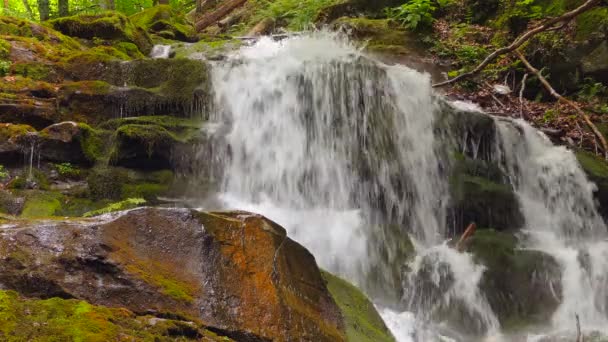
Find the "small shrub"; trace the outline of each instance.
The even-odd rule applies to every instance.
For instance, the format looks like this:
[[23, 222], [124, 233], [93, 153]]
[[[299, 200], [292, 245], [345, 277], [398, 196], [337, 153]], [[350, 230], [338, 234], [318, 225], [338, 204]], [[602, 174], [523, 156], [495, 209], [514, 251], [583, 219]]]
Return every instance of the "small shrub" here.
[[3, 181], [7, 179], [10, 175], [8, 171], [8, 170], [5, 169], [4, 165], [1, 165], [0, 163], [0, 181]]
[[398, 22], [405, 27], [411, 30], [421, 29], [430, 27], [434, 21], [433, 14], [437, 9], [437, 6], [430, 0], [412, 0], [398, 7], [386, 9], [386, 13], [388, 17]]
[[67, 163], [55, 164], [54, 165], [55, 167], [60, 176], [64, 177], [65, 178], [78, 178], [81, 174], [81, 170], [76, 167], [70, 163], [65, 162]]

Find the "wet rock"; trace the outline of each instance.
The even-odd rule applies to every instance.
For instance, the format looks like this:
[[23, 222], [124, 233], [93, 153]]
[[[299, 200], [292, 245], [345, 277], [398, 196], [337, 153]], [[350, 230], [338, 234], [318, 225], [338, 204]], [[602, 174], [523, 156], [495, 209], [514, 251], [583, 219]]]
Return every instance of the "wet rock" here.
[[71, 121], [69, 122], [64, 122], [52, 125], [44, 129], [40, 133], [40, 156], [46, 160], [60, 162], [71, 162], [78, 163], [95, 161], [93, 160], [88, 160], [87, 156], [83, 150], [85, 135], [90, 134], [83, 125]]
[[345, 320], [347, 339], [348, 341], [375, 342], [396, 341], [375, 308], [373, 303], [354, 286], [346, 281], [326, 272], [321, 273], [327, 284], [328, 289], [342, 311]]
[[0, 125], [0, 160], [4, 163], [13, 163], [21, 159], [20, 157], [23, 152], [23, 147], [21, 144], [23, 137], [29, 133], [35, 132], [34, 128], [28, 125], [23, 125], [4, 123]]
[[76, 298], [98, 305], [122, 307], [137, 313], [151, 313], [160, 318], [175, 317], [202, 323], [210, 330], [237, 340], [289, 340], [332, 341], [345, 339], [345, 329], [340, 310], [327, 290], [313, 256], [303, 247], [286, 237], [284, 229], [260, 216], [243, 212], [203, 213], [190, 210], [139, 209], [117, 216], [79, 221], [32, 223], [18, 221], [3, 227], [0, 236], [0, 283], [4, 289], [13, 289], [25, 296]]
[[608, 220], [608, 165], [605, 160], [588, 152], [580, 151], [576, 152], [576, 156], [583, 170], [591, 181], [596, 184], [597, 188], [593, 195], [599, 205], [599, 212], [605, 220]]
[[561, 272], [560, 266], [554, 258], [542, 252], [518, 248], [518, 239], [512, 234], [488, 230], [480, 230], [468, 241], [467, 250], [473, 254], [477, 262], [486, 266], [480, 285], [481, 290], [499, 319], [502, 327], [508, 330], [517, 330], [530, 325], [548, 323], [561, 300], [561, 288], [560, 284]]

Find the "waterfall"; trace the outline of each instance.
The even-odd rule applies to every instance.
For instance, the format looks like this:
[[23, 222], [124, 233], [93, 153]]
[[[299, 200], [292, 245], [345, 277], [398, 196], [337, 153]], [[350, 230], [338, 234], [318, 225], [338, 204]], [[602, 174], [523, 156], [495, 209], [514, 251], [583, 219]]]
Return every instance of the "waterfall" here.
[[554, 314], [552, 325], [557, 330], [571, 330], [577, 314], [580, 318], [582, 329], [590, 331], [597, 330], [605, 332], [608, 328], [608, 229], [597, 211], [593, 198], [594, 184], [588, 181], [574, 154], [564, 147], [555, 146], [541, 133], [523, 121], [497, 120], [497, 159], [501, 162], [517, 193], [526, 222], [525, 232], [530, 236], [524, 247], [540, 250], [553, 256], [560, 264], [562, 269], [561, 282], [563, 292], [560, 306]]
[[[253, 45], [244, 47], [226, 60], [214, 63], [212, 75], [216, 111], [211, 117], [212, 124], [224, 132], [225, 153], [219, 156], [224, 172], [220, 198], [226, 207], [259, 212], [285, 226], [290, 236], [311, 250], [321, 266], [346, 277], [375, 294], [374, 300], [392, 307], [381, 310], [400, 341], [429, 341], [440, 337], [431, 324], [433, 307], [460, 303], [486, 333], [499, 330], [498, 321], [477, 288], [484, 266], [475, 265], [470, 254], [457, 252], [446, 245], [446, 209], [449, 198], [447, 179], [448, 160], [440, 130], [436, 129], [440, 108], [430, 86], [429, 76], [402, 66], [388, 66], [368, 58], [356, 47], [338, 35], [320, 32], [276, 41], [264, 37]], [[407, 234], [412, 236], [418, 256], [413, 260], [401, 260], [397, 249], [384, 248]], [[417, 286], [419, 277], [431, 273], [430, 286], [441, 290], [429, 292]], [[389, 279], [389, 269], [398, 275], [406, 268], [414, 270], [401, 280]], [[396, 297], [383, 298], [383, 291], [372, 291], [387, 284]], [[410, 294], [425, 299], [420, 302], [408, 301]], [[370, 274], [380, 277], [370, 282]]]

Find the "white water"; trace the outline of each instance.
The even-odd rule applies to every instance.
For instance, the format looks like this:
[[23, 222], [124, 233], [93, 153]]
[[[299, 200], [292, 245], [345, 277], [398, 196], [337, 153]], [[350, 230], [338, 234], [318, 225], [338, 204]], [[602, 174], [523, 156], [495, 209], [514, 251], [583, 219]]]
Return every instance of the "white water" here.
[[[391, 303], [399, 310], [380, 309], [398, 341], [445, 341], [432, 322], [432, 309], [459, 302], [479, 324], [482, 331], [494, 332], [499, 329], [498, 321], [477, 288], [484, 267], [473, 264], [470, 254], [458, 253], [444, 244], [446, 205], [448, 198], [447, 176], [441, 172], [446, 158], [437, 146], [442, 141], [434, 130], [437, 107], [431, 90], [429, 76], [402, 66], [386, 66], [366, 58], [358, 49], [338, 36], [327, 33], [314, 33], [277, 42], [265, 37], [213, 67], [213, 83], [218, 111], [211, 119], [230, 128], [226, 139], [230, 154], [224, 157], [225, 176], [221, 198], [227, 207], [254, 211], [265, 215], [287, 228], [289, 235], [309, 248], [317, 258], [320, 265], [365, 287], [375, 287], [395, 280], [383, 278], [370, 285], [368, 275], [375, 270], [401, 266], [405, 261], [390, 253], [387, 260], [382, 260], [379, 249], [390, 240], [409, 233], [413, 234], [419, 256], [409, 265], [414, 271], [403, 286], [406, 293], [415, 292], [419, 269], [431, 269], [433, 287], [446, 289], [422, 295], [424, 302]], [[371, 235], [371, 227], [389, 225], [398, 227], [398, 235]], [[446, 275], [451, 275], [454, 281], [446, 285]], [[382, 270], [379, 277], [389, 277]]]
[[172, 49], [170, 45], [154, 45], [152, 50], [150, 54], [150, 57], [156, 59], [165, 59], [169, 58]]
[[554, 146], [544, 135], [522, 121], [507, 122], [498, 120], [499, 159], [503, 159], [505, 168], [518, 195], [526, 222], [526, 230], [532, 237], [527, 247], [543, 251], [553, 256], [561, 265], [562, 301], [552, 320], [552, 330], [558, 333], [572, 330], [578, 314], [583, 330], [608, 332], [608, 312], [606, 307], [608, 300], [608, 251], [607, 228], [597, 211], [593, 198], [594, 184], [588, 181], [572, 152], [563, 147]]

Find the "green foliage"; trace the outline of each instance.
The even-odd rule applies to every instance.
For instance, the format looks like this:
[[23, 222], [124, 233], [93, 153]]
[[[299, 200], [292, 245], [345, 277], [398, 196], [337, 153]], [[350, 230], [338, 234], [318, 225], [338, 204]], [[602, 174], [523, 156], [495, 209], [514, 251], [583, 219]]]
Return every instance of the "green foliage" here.
[[128, 198], [126, 200], [114, 203], [106, 207], [101, 209], [88, 212], [82, 215], [84, 217], [91, 217], [118, 211], [130, 209], [146, 203], [146, 200], [142, 198]]
[[599, 96], [604, 95], [608, 95], [608, 86], [604, 85], [602, 82], [598, 82], [592, 78], [587, 77], [589, 78], [585, 78], [584, 82], [581, 89], [577, 95], [580, 100], [586, 101], [590, 101]]
[[253, 19], [254, 24], [265, 18], [271, 18], [280, 21], [288, 22], [288, 28], [294, 30], [308, 29], [314, 21], [322, 9], [341, 2], [340, 0], [259, 0], [254, 0], [252, 5], [261, 9]]
[[8, 171], [4, 166], [0, 164], [0, 181], [3, 181], [7, 179], [10, 175]]
[[48, 192], [37, 192], [37, 191], [28, 195], [21, 216], [25, 218], [37, 218], [52, 217], [60, 209], [62, 196], [58, 193]]
[[402, 5], [397, 7], [385, 9], [386, 15], [390, 18], [398, 22], [405, 27], [411, 30], [421, 30], [430, 28], [435, 20], [433, 16], [438, 9], [445, 7], [453, 3], [453, 0], [410, 0]]
[[10, 71], [11, 63], [10, 61], [2, 60], [0, 60], [0, 77], [6, 76], [9, 72]]
[[546, 123], [552, 122], [558, 115], [558, 114], [557, 110], [551, 109], [550, 109], [546, 111], [543, 116], [543, 121]]
[[79, 178], [81, 174], [81, 170], [77, 167], [68, 162], [65, 163], [55, 164], [54, 165], [55, 167], [60, 176], [64, 177], [65, 178]]

